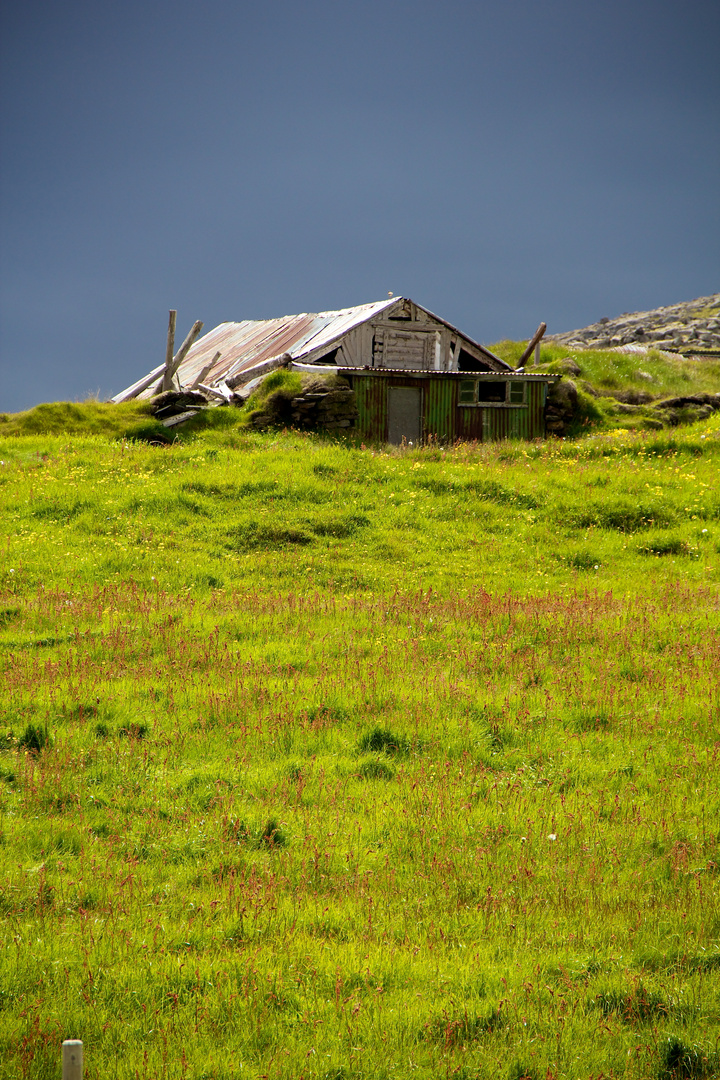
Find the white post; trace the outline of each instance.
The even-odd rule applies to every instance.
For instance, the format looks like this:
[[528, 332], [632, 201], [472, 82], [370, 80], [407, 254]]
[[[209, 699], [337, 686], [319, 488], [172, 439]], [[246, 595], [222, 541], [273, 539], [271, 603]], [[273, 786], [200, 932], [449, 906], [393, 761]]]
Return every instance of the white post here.
[[79, 1040], [65, 1040], [62, 1045], [62, 1080], [82, 1080], [83, 1068], [83, 1043]]

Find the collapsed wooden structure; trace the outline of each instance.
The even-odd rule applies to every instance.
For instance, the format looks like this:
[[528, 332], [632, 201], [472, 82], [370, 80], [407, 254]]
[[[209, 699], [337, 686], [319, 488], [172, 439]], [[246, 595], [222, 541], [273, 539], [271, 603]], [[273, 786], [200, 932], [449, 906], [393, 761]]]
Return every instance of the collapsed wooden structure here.
[[[486, 440], [509, 437], [532, 438], [545, 435], [544, 412], [548, 386], [560, 376], [532, 374], [513, 367], [444, 320], [409, 299], [391, 297], [384, 301], [336, 311], [266, 320], [223, 323], [198, 340], [202, 323], [196, 323], [176, 354], [174, 350], [175, 313], [171, 311], [166, 362], [111, 399], [116, 402], [152, 397], [171, 389], [202, 394], [209, 403], [243, 402], [268, 373], [281, 367], [316, 376], [331, 374], [341, 376], [354, 396], [353, 421], [347, 423], [359, 437], [375, 442], [418, 443], [432, 437], [447, 441], [462, 439]], [[527, 348], [520, 365], [528, 358], [545, 329], [543, 323]], [[298, 416], [304, 415], [302, 404], [297, 405]]]

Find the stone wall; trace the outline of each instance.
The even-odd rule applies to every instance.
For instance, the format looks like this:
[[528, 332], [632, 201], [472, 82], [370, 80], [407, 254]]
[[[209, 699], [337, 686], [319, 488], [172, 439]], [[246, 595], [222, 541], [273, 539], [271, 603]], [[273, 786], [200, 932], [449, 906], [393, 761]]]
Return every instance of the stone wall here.
[[575, 382], [568, 378], [563, 378], [557, 382], [549, 386], [545, 409], [545, 428], [548, 435], [564, 436], [576, 418], [578, 406], [578, 394]]
[[332, 388], [322, 379], [314, 380], [305, 386], [301, 394], [291, 400], [291, 417], [293, 425], [299, 428], [330, 431], [338, 431], [353, 427], [358, 416], [355, 394], [348, 385], [343, 386], [341, 379], [335, 378]]

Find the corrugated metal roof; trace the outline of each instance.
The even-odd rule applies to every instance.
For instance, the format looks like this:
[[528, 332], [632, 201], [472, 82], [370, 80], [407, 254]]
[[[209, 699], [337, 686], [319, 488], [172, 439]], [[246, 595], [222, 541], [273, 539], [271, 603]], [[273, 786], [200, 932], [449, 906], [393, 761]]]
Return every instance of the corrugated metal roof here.
[[[288, 352], [293, 360], [300, 361], [321, 349], [331, 350], [348, 332], [405, 299], [401, 297], [391, 297], [385, 300], [340, 310], [288, 316], [273, 319], [222, 323], [201, 338], [192, 346], [177, 373], [182, 387], [191, 387], [219, 351], [220, 356], [204, 377], [204, 383], [213, 386], [263, 362], [278, 358]], [[163, 369], [162, 365], [111, 399], [118, 401], [133, 397], [148, 398], [157, 392]], [[513, 371], [509, 366], [449, 323], [416, 304], [417, 308], [448, 328], [502, 366], [501, 370]]]
[[[289, 353], [294, 360], [300, 360], [319, 348], [326, 346], [330, 347], [350, 330], [397, 302], [398, 297], [382, 301], [334, 311], [280, 317], [276, 319], [222, 323], [201, 338], [193, 345], [178, 371], [180, 382], [185, 387], [191, 386], [216, 353], [220, 352], [221, 356], [205, 378], [205, 383], [211, 385], [267, 360]], [[158, 392], [154, 380], [136, 395], [141, 398], [147, 398]], [[127, 395], [130, 388], [115, 396], [119, 400]], [[158, 378], [162, 375], [162, 366], [158, 371]], [[140, 379], [133, 387], [145, 381]]]

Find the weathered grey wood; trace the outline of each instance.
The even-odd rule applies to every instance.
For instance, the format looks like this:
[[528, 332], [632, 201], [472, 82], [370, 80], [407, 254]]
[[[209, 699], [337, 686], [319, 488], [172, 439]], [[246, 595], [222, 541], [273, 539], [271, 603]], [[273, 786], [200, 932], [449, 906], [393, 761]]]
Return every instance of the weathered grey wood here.
[[452, 335], [449, 342], [447, 371], [453, 371], [457, 370], [457, 357], [459, 354], [459, 349], [457, 339]]
[[290, 352], [286, 352], [281, 355], [260, 362], [234, 375], [230, 373], [225, 377], [225, 382], [232, 390], [254, 378], [260, 374], [269, 373], [277, 368], [284, 367], [292, 362], [292, 358]]
[[373, 323], [375, 330], [404, 330], [409, 332], [428, 333], [433, 332], [440, 329], [440, 322], [418, 321], [399, 319], [397, 320], [379, 320]]
[[193, 409], [191, 410], [187, 410], [161, 421], [164, 427], [170, 428], [181, 424], [197, 415], [202, 410], [198, 409]]
[[286, 362], [285, 358], [289, 358], [291, 354], [287, 352], [280, 355], [273, 356], [257, 362], [246, 368], [242, 366], [248, 362], [243, 356], [229, 367], [224, 377], [224, 381], [231, 387], [244, 384], [248, 378], [254, 377], [254, 372], [262, 372], [265, 367], [272, 369]]
[[450, 340], [451, 336], [450, 331], [446, 328], [442, 328], [440, 332], [441, 344], [441, 352], [439, 368], [444, 371], [449, 370], [450, 362]]
[[[316, 374], [321, 377], [338, 373], [338, 368], [334, 365], [309, 364], [293, 361], [289, 366], [289, 370], [310, 374]], [[355, 365], [349, 366], [344, 370], [355, 370]]]
[[[375, 336], [377, 351], [373, 366], [392, 369], [419, 370], [435, 370], [435, 326], [430, 332], [423, 330], [415, 331], [415, 324], [411, 324], [413, 329], [404, 329], [400, 323], [399, 327], [377, 328]], [[382, 345], [382, 355], [380, 355], [380, 345]]]
[[83, 1043], [79, 1040], [65, 1040], [62, 1045], [62, 1080], [82, 1080], [83, 1070]]
[[202, 330], [204, 323], [200, 320], [196, 320], [173, 360], [173, 375], [176, 373]]
[[372, 342], [373, 340], [373, 326], [369, 323], [364, 323], [359, 329], [359, 344], [356, 350], [356, 358], [351, 362], [357, 366], [363, 367], [367, 364], [372, 364], [373, 356]]
[[547, 328], [547, 324], [542, 322], [525, 349], [517, 364], [517, 368], [523, 367], [541, 340]]
[[[500, 366], [494, 370], [503, 371], [508, 371], [512, 370], [511, 366], [491, 352], [486, 346], [475, 346], [475, 351], [480, 352], [480, 359], [490, 359]], [[468, 348], [467, 342], [462, 342], [460, 346], [473, 355], [473, 348]]]
[[172, 309], [169, 312], [169, 318], [167, 336], [165, 364], [165, 371], [172, 372], [172, 368], [174, 352], [174, 345], [177, 311]]
[[302, 362], [309, 363], [313, 363], [320, 359], [325, 355], [341, 347], [346, 348], [350, 335], [344, 338], [340, 337], [330, 342], [326, 342], [321, 346], [307, 352], [302, 357]]
[[198, 319], [194, 324], [174, 358], [170, 367], [166, 366], [163, 378], [162, 391], [171, 390], [172, 383], [172, 379], [198, 336], [204, 324]]
[[205, 393], [220, 399], [224, 401], [229, 402], [232, 398], [232, 391], [223, 383], [219, 383], [212, 386], [205, 384], [199, 384], [198, 389]]
[[130, 387], [110, 399], [110, 403], [121, 403], [133, 399], [145, 390], [149, 388], [157, 379], [161, 377], [164, 371], [164, 365], [160, 365], [142, 379], [138, 381]]
[[457, 366], [461, 349], [474, 359], [486, 364], [490, 362], [491, 369], [494, 373], [513, 371], [512, 367], [498, 357], [485, 347], [477, 344], [464, 337], [459, 337], [456, 342], [450, 370], [454, 371], [459, 370]]
[[189, 388], [191, 390], [197, 389], [201, 383], [205, 382], [207, 376], [218, 360], [222, 355], [220, 351], [217, 351], [214, 356], [203, 368], [193, 383]]
[[[343, 340], [336, 343], [338, 347], [342, 349], [342, 356], [338, 358], [340, 363], [344, 363], [347, 366], [360, 367], [367, 361], [362, 358], [363, 350], [362, 327], [356, 327], [346, 335]], [[311, 356], [307, 356], [303, 362], [307, 362], [311, 360]]]

